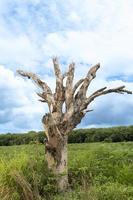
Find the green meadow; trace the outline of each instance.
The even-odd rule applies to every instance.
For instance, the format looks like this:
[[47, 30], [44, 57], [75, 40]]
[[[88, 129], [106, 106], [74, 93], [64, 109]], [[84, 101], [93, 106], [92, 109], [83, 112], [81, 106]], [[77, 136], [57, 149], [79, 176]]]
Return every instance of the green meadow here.
[[50, 171], [48, 171], [44, 156], [44, 145], [39, 143], [33, 144], [24, 145], [16, 146], [0, 146], [0, 199], [3, 200], [50, 200], [133, 200], [133, 142], [123, 142], [121, 143], [101, 143], [69, 144], [68, 147], [69, 153], [68, 158], [69, 162], [68, 166], [69, 170], [69, 182], [70, 186], [68, 191], [62, 194], [58, 194], [55, 182], [55, 178]]

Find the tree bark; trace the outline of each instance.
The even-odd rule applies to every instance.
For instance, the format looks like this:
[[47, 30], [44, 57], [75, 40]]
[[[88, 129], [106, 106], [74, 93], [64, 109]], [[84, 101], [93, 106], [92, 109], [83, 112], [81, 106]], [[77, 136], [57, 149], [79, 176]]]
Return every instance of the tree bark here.
[[47, 114], [44, 116], [42, 121], [44, 125], [45, 131], [46, 137], [47, 135], [47, 139], [45, 142], [45, 156], [48, 166], [49, 170], [50, 169], [57, 179], [57, 185], [58, 191], [65, 191], [68, 187], [68, 175], [67, 156], [67, 139], [68, 137], [66, 133], [65, 135], [65, 130], [60, 122], [61, 117], [55, 113], [51, 114]]
[[[49, 139], [49, 141], [46, 141], [45, 148], [45, 155], [48, 166], [49, 169], [53, 171], [51, 172], [56, 176], [57, 180], [57, 185], [58, 191], [63, 191], [67, 189], [68, 187], [68, 174], [67, 157], [67, 136], [63, 137], [63, 140], [59, 141], [58, 142], [58, 138], [54, 136], [54, 137]], [[57, 141], [57, 144], [55, 144], [55, 141]], [[53, 143], [54, 141], [54, 145]]]

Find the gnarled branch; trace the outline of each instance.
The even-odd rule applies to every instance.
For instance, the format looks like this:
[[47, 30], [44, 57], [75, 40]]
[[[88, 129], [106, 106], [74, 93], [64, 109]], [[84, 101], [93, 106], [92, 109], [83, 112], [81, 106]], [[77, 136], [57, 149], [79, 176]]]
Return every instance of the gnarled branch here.
[[84, 80], [79, 90], [75, 96], [75, 111], [79, 111], [83, 104], [84, 104], [86, 97], [86, 95], [88, 87], [93, 79], [96, 77], [96, 73], [97, 71], [100, 67], [100, 63], [98, 63], [92, 67], [91, 68], [88, 72], [87, 75]]
[[[102, 88], [96, 91], [89, 97], [85, 99], [86, 100], [82, 102], [82, 106], [81, 107], [77, 107], [78, 111], [75, 113], [73, 115], [69, 120], [68, 118], [68, 126], [72, 127], [72, 128], [76, 127], [77, 123], [78, 125], [79, 123], [88, 111], [89, 112], [93, 111], [94, 110], [87, 109], [87, 107], [96, 97], [107, 94], [112, 93], [118, 93], [122, 94], [126, 93], [128, 94], [132, 94], [132, 92], [123, 88], [125, 88], [125, 86], [121, 86], [116, 88], [110, 89], [106, 89], [107, 87]], [[70, 130], [70, 128], [67, 129]], [[77, 114], [78, 112], [78, 116]]]
[[119, 87], [110, 89], [106, 89], [107, 87], [102, 88], [93, 93], [90, 97], [87, 98], [86, 103], [87, 105], [91, 103], [95, 98], [100, 96], [103, 95], [111, 93], [117, 93], [122, 94], [127, 93], [128, 94], [132, 94], [132, 92], [123, 88], [125, 88], [125, 86], [121, 86]]
[[49, 107], [50, 112], [52, 112], [52, 108], [53, 108], [55, 104], [52, 92], [50, 88], [44, 81], [40, 80], [38, 76], [36, 74], [29, 72], [28, 72], [21, 70], [17, 70], [17, 73], [24, 77], [26, 77], [33, 80], [35, 83], [36, 84], [43, 90], [43, 93], [37, 93], [38, 96], [42, 98], [43, 99], [38, 100], [42, 102], [47, 102]]
[[73, 90], [73, 96], [74, 94], [80, 85], [83, 83], [84, 79], [81, 79], [74, 85]]
[[84, 104], [86, 97], [87, 90], [92, 80], [96, 77], [96, 73], [97, 71], [100, 67], [100, 63], [98, 63], [92, 67], [91, 68], [88, 72], [86, 77], [85, 78], [78, 81], [75, 85], [73, 91], [75, 92], [77, 88], [81, 85], [81, 86], [78, 91], [74, 98], [75, 102], [74, 103], [74, 108], [75, 112], [80, 112], [81, 109], [83, 104]]
[[54, 57], [53, 60], [54, 69], [56, 78], [61, 79], [62, 77], [62, 76], [59, 64], [58, 59], [57, 57]]
[[29, 72], [21, 70], [17, 70], [17, 73], [24, 77], [26, 77], [33, 80], [41, 89], [47, 93], [52, 94], [52, 92], [50, 88], [47, 84], [48, 83], [43, 82], [45, 81], [40, 80], [38, 76], [36, 74]]
[[63, 102], [64, 104], [65, 96], [65, 90], [63, 84], [63, 79], [65, 78], [66, 74], [62, 75], [59, 65], [58, 59], [56, 56], [54, 59], [53, 57], [54, 72], [55, 72], [56, 80], [56, 87], [54, 97], [56, 103], [55, 105], [56, 109], [55, 110], [56, 112], [60, 112], [61, 113]]
[[68, 111], [68, 110], [73, 108], [73, 83], [74, 75], [75, 63], [72, 63], [69, 65], [69, 69], [67, 73], [66, 87], [65, 94], [66, 109], [66, 111]]

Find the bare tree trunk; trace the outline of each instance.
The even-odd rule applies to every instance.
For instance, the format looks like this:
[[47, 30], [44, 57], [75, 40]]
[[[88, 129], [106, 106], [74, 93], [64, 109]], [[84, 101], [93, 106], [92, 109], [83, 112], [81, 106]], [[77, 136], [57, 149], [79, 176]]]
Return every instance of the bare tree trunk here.
[[45, 149], [45, 155], [48, 166], [49, 169], [52, 170], [53, 174], [55, 175], [57, 179], [57, 183], [58, 191], [63, 191], [67, 189], [68, 187], [68, 174], [67, 157], [67, 136], [66, 136], [62, 138], [64, 139], [60, 140], [55, 136], [51, 138], [48, 139], [50, 140], [46, 142]]
[[63, 143], [63, 145], [60, 151], [61, 157], [60, 161], [57, 166], [56, 170], [56, 174], [58, 177], [58, 187], [60, 191], [63, 191], [67, 189], [68, 187], [68, 160], [67, 155], [68, 157], [67, 141], [67, 137], [65, 137]]

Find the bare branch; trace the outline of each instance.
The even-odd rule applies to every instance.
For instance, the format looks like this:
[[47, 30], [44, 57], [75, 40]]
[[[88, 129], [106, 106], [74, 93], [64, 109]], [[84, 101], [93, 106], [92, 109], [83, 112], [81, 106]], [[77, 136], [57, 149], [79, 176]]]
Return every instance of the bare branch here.
[[75, 97], [76, 106], [79, 107], [83, 104], [86, 98], [86, 95], [88, 87], [93, 79], [96, 77], [96, 73], [97, 71], [100, 67], [100, 63], [99, 63], [95, 65], [88, 71], [88, 72], [86, 77], [83, 82], [83, 83], [80, 88]]
[[81, 90], [83, 90], [83, 93], [87, 94], [86, 93], [86, 92], [91, 81], [96, 77], [96, 73], [97, 71], [100, 67], [100, 63], [98, 63], [92, 67], [91, 68], [88, 72], [86, 78], [85, 77], [82, 87], [81, 85]]
[[47, 93], [52, 94], [52, 92], [50, 88], [44, 81], [40, 80], [36, 74], [29, 72], [28, 72], [21, 70], [17, 70], [17, 73], [22, 76], [25, 77], [26, 77], [33, 80], [39, 87]]
[[43, 103], [45, 103], [47, 102], [43, 99], [39, 99], [37, 100]]
[[58, 58], [56, 57], [54, 57], [53, 60], [54, 69], [56, 78], [59, 78], [59, 80], [62, 76], [61, 71], [59, 65]]
[[47, 102], [47, 96], [44, 92], [42, 93], [37, 93], [38, 96], [42, 98], [43, 99], [39, 99], [39, 101], [43, 102]]
[[43, 81], [38, 78], [38, 76], [33, 73], [29, 72], [26, 72], [21, 70], [17, 70], [17, 73], [24, 77], [26, 77], [32, 79], [43, 91], [43, 93], [37, 93], [38, 96], [42, 98], [43, 99], [38, 100], [42, 102], [46, 102], [48, 103], [49, 111], [52, 112], [52, 108], [53, 108], [55, 104], [52, 92], [49, 86]]
[[132, 92], [128, 90], [123, 89], [125, 88], [125, 86], [121, 86], [116, 88], [104, 90], [107, 88], [105, 87], [100, 89], [95, 92], [88, 98], [86, 98], [85, 102], [84, 100], [80, 108], [78, 105], [76, 108], [77, 109], [73, 115], [73, 117], [72, 115], [69, 119], [68, 117], [68, 128], [69, 126], [68, 130], [70, 130], [70, 129], [75, 127], [79, 122], [80, 124], [81, 119], [84, 117], [87, 112], [90, 112], [94, 110], [87, 109], [87, 106], [97, 97], [105, 94], [114, 93], [118, 93], [122, 94], [126, 93], [128, 94], [132, 94]]
[[69, 69], [67, 73], [66, 88], [65, 95], [66, 109], [67, 111], [73, 107], [73, 83], [74, 75], [75, 63], [71, 63], [69, 66]]
[[96, 73], [97, 71], [100, 67], [100, 63], [98, 63], [92, 67], [91, 68], [88, 73], [87, 75], [88, 79], [91, 74], [92, 78], [93, 80], [96, 76]]
[[68, 73], [67, 71], [67, 76], [66, 87], [67, 89], [73, 85], [74, 71], [75, 67], [75, 63], [71, 63], [69, 66]]
[[93, 95], [99, 93], [97, 92], [101, 92], [107, 88], [108, 87], [104, 87], [94, 92]]
[[88, 112], [92, 112], [94, 110], [92, 109], [87, 109], [82, 111], [84, 115], [85, 114]]
[[74, 86], [73, 89], [73, 95], [75, 92], [82, 83], [83, 83], [84, 79], [80, 79]]
[[96, 97], [107, 94], [112, 93], [118, 93], [122, 94], [127, 93], [128, 94], [132, 94], [132, 91], [130, 91], [125, 89], [124, 90], [125, 86], [121, 86], [116, 88], [104, 90], [107, 88], [105, 87], [100, 89], [95, 92], [88, 98], [87, 99], [86, 104], [87, 102], [87, 105], [93, 101]]
[[61, 73], [61, 71], [59, 65], [58, 59], [56, 56], [54, 59], [53, 57], [53, 62], [54, 68], [56, 79], [56, 87], [54, 96], [55, 104], [56, 109], [55, 109], [56, 111], [61, 113], [62, 109], [62, 106], [64, 102], [65, 98], [65, 93], [63, 83], [63, 79], [66, 75], [63, 76]]
[[37, 93], [38, 96], [44, 99], [45, 99], [45, 93]]
[[123, 89], [122, 91], [124, 94], [124, 92], [128, 94], [132, 94], [132, 91], [126, 90]]

